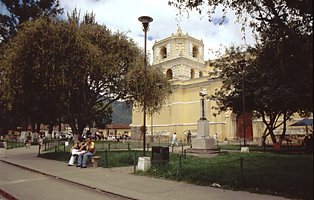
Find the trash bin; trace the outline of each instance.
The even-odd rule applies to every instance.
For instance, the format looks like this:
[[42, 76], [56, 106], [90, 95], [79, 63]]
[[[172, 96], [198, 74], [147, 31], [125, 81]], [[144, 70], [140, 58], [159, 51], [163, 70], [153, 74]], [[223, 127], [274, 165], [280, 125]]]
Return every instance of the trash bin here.
[[164, 164], [168, 162], [169, 162], [169, 147], [155, 146], [153, 146], [152, 149], [152, 156], [151, 160], [152, 164]]

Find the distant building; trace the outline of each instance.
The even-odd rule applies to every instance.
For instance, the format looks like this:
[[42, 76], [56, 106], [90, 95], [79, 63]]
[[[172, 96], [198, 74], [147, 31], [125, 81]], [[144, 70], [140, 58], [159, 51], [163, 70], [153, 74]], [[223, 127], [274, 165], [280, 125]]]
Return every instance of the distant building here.
[[131, 129], [129, 124], [108, 124], [105, 129], [98, 129], [98, 131], [103, 133], [104, 137], [108, 137], [109, 135], [116, 136], [122, 136], [124, 135], [131, 136]]

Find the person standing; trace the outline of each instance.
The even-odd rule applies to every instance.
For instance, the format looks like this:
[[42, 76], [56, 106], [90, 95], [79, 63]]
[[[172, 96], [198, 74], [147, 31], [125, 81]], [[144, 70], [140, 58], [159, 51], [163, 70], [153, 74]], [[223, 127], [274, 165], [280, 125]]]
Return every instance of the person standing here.
[[39, 145], [39, 149], [40, 151], [43, 145], [43, 134], [41, 133], [40, 132], [38, 141]]
[[31, 135], [30, 131], [28, 135], [26, 138], [26, 144], [25, 142], [26, 148], [30, 148], [31, 144], [31, 139], [32, 139]]
[[175, 143], [177, 147], [178, 146], [177, 137], [177, 136], [175, 132], [172, 136], [172, 141], [171, 145], [174, 146]]
[[191, 144], [191, 131], [189, 130], [187, 134], [187, 143], [190, 144]]
[[85, 147], [86, 148], [86, 152], [82, 154], [79, 154], [78, 157], [78, 163], [77, 167], [86, 168], [87, 166], [87, 159], [90, 157], [94, 156], [95, 152], [95, 146], [94, 141], [93, 143], [91, 137], [87, 137], [87, 142], [83, 145], [82, 145], [81, 149]]
[[213, 139], [214, 137], [214, 141], [216, 147], [218, 144], [218, 135], [219, 134], [215, 133]]

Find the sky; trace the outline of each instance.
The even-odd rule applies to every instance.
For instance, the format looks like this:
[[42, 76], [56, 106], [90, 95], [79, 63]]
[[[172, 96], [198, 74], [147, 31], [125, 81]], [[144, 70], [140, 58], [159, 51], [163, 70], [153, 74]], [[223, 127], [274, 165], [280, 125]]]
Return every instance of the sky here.
[[241, 25], [235, 22], [236, 17], [233, 13], [228, 14], [225, 21], [221, 26], [219, 23], [221, 17], [221, 13], [214, 14], [212, 22], [209, 22], [206, 13], [201, 15], [195, 11], [190, 11], [189, 16], [185, 13], [180, 17], [178, 17], [178, 9], [168, 5], [168, 0], [60, 0], [61, 5], [64, 9], [66, 15], [67, 12], [71, 13], [76, 8], [81, 13], [81, 17], [87, 12], [89, 13], [94, 12], [97, 23], [105, 25], [114, 32], [118, 31], [127, 33], [127, 36], [135, 40], [140, 47], [144, 48], [144, 35], [141, 22], [137, 21], [140, 16], [149, 16], [153, 18], [153, 22], [151, 22], [147, 36], [147, 53], [151, 56], [153, 46], [155, 42], [170, 36], [172, 33], [176, 33], [177, 27], [180, 26], [184, 35], [187, 33], [192, 37], [203, 40], [204, 46], [204, 60], [217, 58], [212, 52], [220, 49], [225, 46], [230, 46], [231, 44], [240, 45], [253, 45], [255, 42], [251, 33], [251, 30], [247, 28], [245, 40], [243, 38], [244, 34], [241, 30]]
[[243, 38], [244, 34], [241, 30], [241, 26], [239, 23], [235, 23], [235, 17], [232, 13], [228, 15], [223, 25], [219, 25], [218, 22], [222, 14], [215, 14], [212, 22], [209, 23], [207, 14], [201, 15], [195, 11], [189, 15], [185, 14], [181, 17], [177, 17], [178, 11], [175, 7], [168, 5], [168, 0], [60, 0], [61, 5], [64, 9], [65, 13], [73, 11], [76, 7], [80, 11], [81, 16], [88, 12], [93, 12], [98, 23], [103, 24], [113, 31], [117, 31], [127, 32], [127, 36], [134, 39], [138, 43], [140, 47], [144, 48], [144, 34], [142, 28], [142, 24], [137, 20], [141, 16], [149, 16], [153, 18], [153, 22], [150, 23], [149, 30], [147, 34], [147, 48], [148, 54], [152, 53], [152, 47], [155, 42], [170, 36], [171, 34], [176, 32], [178, 24], [180, 26], [184, 34], [188, 33], [192, 37], [203, 40], [204, 44], [204, 56], [205, 60], [217, 58], [212, 52], [222, 48], [220, 46], [229, 46], [232, 44], [241, 45], [239, 44], [251, 45], [255, 43], [250, 30], [247, 31], [245, 41]]

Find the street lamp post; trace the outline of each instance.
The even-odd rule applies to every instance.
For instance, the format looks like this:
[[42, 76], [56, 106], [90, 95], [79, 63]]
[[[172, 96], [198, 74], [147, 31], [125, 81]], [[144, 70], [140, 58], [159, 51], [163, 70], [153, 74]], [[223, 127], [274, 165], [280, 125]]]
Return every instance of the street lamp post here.
[[153, 114], [151, 114], [151, 133], [150, 142], [152, 145], [154, 141], [153, 128]]
[[243, 130], [244, 148], [246, 145], [246, 120], [245, 109], [246, 111], [245, 106], [245, 92], [244, 88], [245, 90], [244, 79], [244, 74], [245, 60], [243, 60], [239, 61], [239, 63], [241, 68], [242, 78], [242, 100], [243, 112], [242, 116], [243, 114]]
[[[144, 78], [145, 84], [147, 81], [147, 63], [146, 52], [147, 32], [149, 27], [149, 23], [153, 21], [153, 20], [151, 17], [147, 16], [142, 16], [137, 19], [142, 23], [143, 27], [144, 35]], [[143, 109], [143, 156], [146, 156], [146, 88], [144, 88]]]

